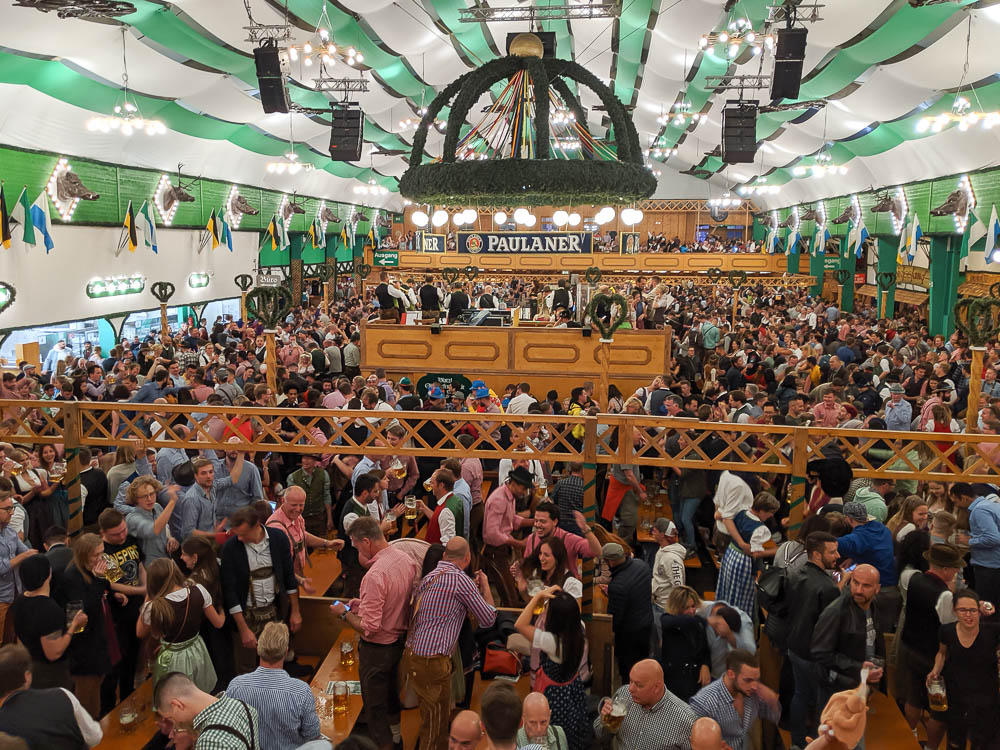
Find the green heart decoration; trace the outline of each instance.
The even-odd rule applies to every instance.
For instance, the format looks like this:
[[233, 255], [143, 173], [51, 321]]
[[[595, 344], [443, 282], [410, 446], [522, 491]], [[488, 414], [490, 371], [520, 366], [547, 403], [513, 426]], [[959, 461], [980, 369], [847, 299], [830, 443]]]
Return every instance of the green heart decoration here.
[[248, 274], [239, 274], [234, 278], [234, 282], [241, 292], [247, 292], [253, 287], [253, 278]]
[[996, 299], [1000, 299], [1000, 281], [991, 285], [990, 289], [990, 293], [992, 297]]
[[442, 277], [448, 285], [453, 285], [458, 279], [460, 275], [460, 269], [453, 267], [444, 267], [441, 272]]
[[292, 308], [293, 300], [291, 293], [285, 286], [277, 286], [273, 287], [257, 287], [247, 295], [247, 307], [248, 315], [261, 321], [267, 330], [276, 330]]
[[735, 289], [737, 289], [745, 284], [747, 279], [747, 272], [744, 270], [731, 270], [728, 274], [728, 279], [731, 286]]
[[882, 291], [887, 291], [895, 284], [897, 276], [896, 272], [878, 272], [875, 277], [878, 288]]
[[325, 284], [333, 278], [334, 272], [333, 268], [325, 264], [320, 264], [317, 269], [316, 274], [320, 281]]
[[852, 275], [851, 271], [847, 269], [837, 269], [834, 273], [834, 277], [839, 285], [845, 285]]
[[353, 273], [362, 279], [367, 279], [372, 270], [372, 265], [362, 262], [355, 262], [353, 269]]
[[0, 313], [4, 312], [14, 303], [16, 296], [16, 290], [13, 286], [6, 282], [0, 281]]
[[722, 276], [723, 272], [720, 268], [716, 267], [712, 267], [707, 270], [707, 274], [710, 279], [713, 283], [718, 283]]
[[587, 283], [593, 285], [597, 284], [601, 280], [602, 274], [600, 268], [593, 266], [587, 268], [584, 277]]
[[468, 265], [462, 269], [462, 272], [469, 281], [475, 281], [479, 274], [479, 270], [476, 266]]
[[[585, 312], [585, 317], [589, 317], [600, 332], [602, 341], [611, 341], [615, 331], [626, 321], [628, 313], [627, 302], [621, 294], [597, 294], [591, 298]], [[618, 306], [618, 315], [616, 319], [612, 320], [610, 325], [605, 324], [604, 321], [594, 317], [594, 311], [598, 304], [605, 301]]]
[[971, 347], [983, 347], [1000, 332], [1000, 299], [992, 298], [973, 298], [967, 297], [959, 300], [954, 309], [956, 325], [969, 341]]
[[154, 283], [150, 289], [154, 297], [162, 304], [166, 304], [175, 292], [175, 286], [169, 282], [160, 281]]

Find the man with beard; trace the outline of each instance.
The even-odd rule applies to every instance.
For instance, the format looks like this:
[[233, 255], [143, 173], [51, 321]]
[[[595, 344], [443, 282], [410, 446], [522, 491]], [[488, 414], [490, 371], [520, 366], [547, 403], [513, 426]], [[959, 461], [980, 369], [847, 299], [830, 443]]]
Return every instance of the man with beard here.
[[760, 668], [755, 655], [743, 650], [734, 650], [726, 657], [726, 671], [723, 676], [701, 689], [690, 701], [690, 706], [698, 717], [711, 717], [719, 724], [725, 742], [733, 750], [744, 750], [750, 729], [758, 717], [774, 722], [779, 721], [781, 709], [777, 693], [760, 683]]
[[531, 519], [516, 514], [517, 501], [524, 499], [534, 486], [534, 476], [524, 467], [516, 467], [509, 474], [505, 483], [492, 492], [486, 501], [484, 514], [483, 531], [484, 544], [482, 563], [491, 585], [496, 587], [505, 606], [512, 606], [520, 599], [510, 571], [512, 547], [524, 548], [525, 542], [512, 536], [513, 529], [532, 524]]

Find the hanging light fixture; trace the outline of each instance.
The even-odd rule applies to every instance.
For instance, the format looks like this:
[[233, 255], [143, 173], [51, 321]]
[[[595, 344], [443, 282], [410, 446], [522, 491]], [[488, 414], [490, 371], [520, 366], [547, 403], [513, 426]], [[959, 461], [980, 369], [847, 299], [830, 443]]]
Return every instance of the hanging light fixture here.
[[833, 164], [833, 158], [829, 152], [830, 147], [827, 138], [827, 123], [829, 110], [827, 106], [824, 110], [823, 148], [812, 157], [813, 164], [799, 164], [792, 168], [792, 174], [796, 177], [803, 177], [810, 176], [814, 178], [820, 178], [837, 175], [846, 175], [850, 169], [846, 166]]
[[773, 51], [775, 44], [775, 38], [772, 34], [754, 30], [753, 25], [746, 17], [731, 18], [725, 30], [711, 32], [702, 36], [698, 43], [700, 49], [714, 51], [717, 45], [722, 45], [726, 48], [724, 55], [717, 55], [732, 58], [737, 56], [743, 45], [749, 45], [753, 56], [761, 55], [764, 50]]
[[92, 132], [108, 133], [116, 132], [123, 136], [128, 137], [136, 133], [143, 133], [150, 136], [165, 134], [167, 129], [162, 121], [143, 117], [134, 94], [130, 92], [125, 39], [128, 27], [122, 26], [123, 86], [123, 96], [121, 101], [115, 105], [111, 115], [92, 117], [87, 124], [87, 129]]
[[292, 116], [290, 113], [289, 118], [289, 149], [283, 156], [281, 160], [269, 162], [266, 166], [268, 173], [274, 174], [286, 174], [295, 175], [302, 171], [311, 171], [316, 167], [312, 163], [299, 161], [299, 155], [294, 152], [295, 142], [293, 132], [293, 125]]
[[[428, 111], [424, 101], [426, 90], [421, 90], [421, 105], [416, 111], [417, 118], [408, 117], [399, 121], [399, 126], [400, 132], [415, 131]], [[432, 124], [439, 132], [443, 132], [446, 128], [447, 122], [439, 118], [435, 118]], [[421, 55], [421, 79], [426, 81], [425, 68], [425, 54]]]
[[319, 63], [321, 70], [334, 66], [338, 57], [345, 60], [349, 66], [355, 67], [364, 62], [364, 55], [353, 47], [342, 50], [335, 44], [330, 29], [334, 28], [328, 16], [325, 2], [322, 11], [312, 36], [302, 44], [289, 45], [285, 52], [286, 60], [292, 63], [299, 62], [304, 68], [312, 67], [314, 60]]

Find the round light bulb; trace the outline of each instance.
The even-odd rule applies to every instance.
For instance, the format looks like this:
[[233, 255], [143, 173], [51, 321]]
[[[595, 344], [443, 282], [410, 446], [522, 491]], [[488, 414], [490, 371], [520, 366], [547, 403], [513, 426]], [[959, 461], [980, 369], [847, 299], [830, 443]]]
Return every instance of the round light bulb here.
[[718, 35], [718, 41], [722, 43], [727, 43], [729, 39], [729, 35], [725, 32], [723, 32]]
[[466, 223], [462, 214], [458, 213], [453, 216], [452, 220], [456, 227], [461, 227]]
[[525, 224], [529, 215], [530, 215], [526, 208], [519, 208], [514, 211], [513, 217], [516, 223], [521, 224]]
[[474, 209], [469, 208], [464, 210], [462, 214], [466, 224], [471, 224], [478, 220], [478, 212]]
[[494, 214], [494, 220], [496, 224], [505, 224], [508, 218], [506, 213], [502, 211], [499, 211]]
[[426, 227], [428, 223], [429, 219], [428, 215], [423, 211], [417, 210], [412, 213], [411, 218], [414, 225], [420, 227]]
[[535, 226], [537, 222], [537, 217], [533, 215], [529, 215], [524, 225], [530, 228]]
[[449, 218], [447, 212], [441, 209], [437, 209], [432, 215], [431, 220], [433, 226], [438, 227], [444, 226], [448, 221]]
[[564, 226], [568, 223], [569, 219], [569, 213], [563, 210], [556, 210], [553, 215], [553, 222], [558, 226]]
[[574, 227], [578, 226], [581, 222], [581, 216], [577, 213], [569, 213], [568, 220], [569, 225]]

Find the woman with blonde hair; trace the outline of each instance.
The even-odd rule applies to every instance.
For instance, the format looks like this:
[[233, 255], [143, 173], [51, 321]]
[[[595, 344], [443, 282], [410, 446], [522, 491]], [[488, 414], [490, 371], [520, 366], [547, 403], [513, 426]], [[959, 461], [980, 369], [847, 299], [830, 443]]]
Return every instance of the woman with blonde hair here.
[[114, 465], [107, 471], [108, 485], [108, 498], [113, 501], [117, 496], [120, 485], [131, 476], [139, 473], [135, 463], [137, 457], [135, 449], [131, 444], [117, 447], [114, 453]]
[[204, 692], [213, 692], [217, 681], [217, 675], [205, 644], [199, 632], [204, 618], [217, 628], [223, 627], [225, 617], [213, 605], [211, 594], [199, 583], [189, 584], [175, 563], [170, 558], [160, 558], [150, 563], [147, 573], [147, 596], [136, 625], [136, 631], [139, 639], [151, 634], [161, 641], [153, 669], [154, 687], [168, 672], [180, 672], [186, 675]]
[[711, 654], [708, 646], [705, 621], [695, 615], [703, 602], [696, 591], [688, 586], [676, 586], [668, 594], [665, 609], [666, 613], [653, 626], [661, 629], [662, 639], [661, 653], [657, 656], [664, 670], [664, 682], [670, 691], [686, 702], [702, 687], [710, 682]]
[[925, 500], [918, 495], [909, 495], [904, 500], [899, 511], [887, 520], [886, 526], [892, 533], [897, 543], [902, 541], [908, 534], [915, 530], [927, 528], [929, 515], [928, 507]]

